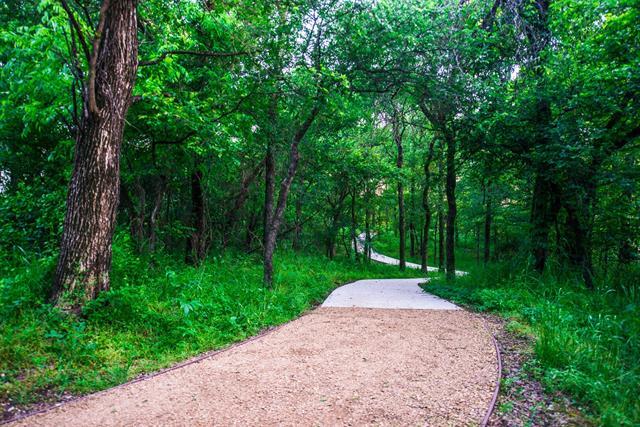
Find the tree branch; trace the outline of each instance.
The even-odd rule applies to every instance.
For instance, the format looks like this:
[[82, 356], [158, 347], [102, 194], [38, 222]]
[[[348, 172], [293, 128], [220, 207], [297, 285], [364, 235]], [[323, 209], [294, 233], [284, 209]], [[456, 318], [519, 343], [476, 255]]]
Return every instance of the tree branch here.
[[73, 13], [66, 0], [60, 0], [63, 8], [67, 14], [69, 18], [70, 24], [77, 34], [79, 40], [86, 58], [87, 62], [90, 62], [91, 55], [81, 29]]
[[138, 65], [143, 66], [155, 65], [161, 62], [169, 55], [186, 55], [206, 57], [220, 58], [225, 57], [232, 57], [246, 55], [252, 53], [247, 51], [229, 52], [198, 51], [188, 50], [171, 50], [169, 51], [163, 52], [160, 56], [152, 60], [146, 61], [140, 61]]
[[107, 11], [110, 5], [110, 0], [104, 0], [100, 9], [99, 22], [93, 42], [93, 51], [89, 63], [89, 85], [88, 92], [89, 110], [92, 112], [97, 114], [99, 111], [96, 100], [95, 87], [96, 74], [97, 60], [99, 52], [101, 39], [105, 24]]

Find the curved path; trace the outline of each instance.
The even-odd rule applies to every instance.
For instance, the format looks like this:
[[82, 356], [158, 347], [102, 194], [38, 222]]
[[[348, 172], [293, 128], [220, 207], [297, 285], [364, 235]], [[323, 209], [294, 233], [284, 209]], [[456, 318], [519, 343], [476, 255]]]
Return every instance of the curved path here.
[[[390, 265], [399, 265], [399, 260], [376, 252], [375, 250], [371, 249], [371, 260]], [[365, 233], [361, 233], [357, 238], [357, 251], [360, 253], [364, 253], [364, 249], [366, 238]], [[406, 267], [413, 269], [421, 269], [421, 265], [414, 263], [406, 262]], [[439, 268], [427, 266], [427, 271], [431, 272], [435, 272], [439, 271]], [[468, 273], [464, 271], [456, 270], [455, 273], [458, 276], [462, 276]]]
[[496, 356], [491, 336], [481, 318], [420, 290], [419, 284], [423, 279], [360, 280], [336, 289], [321, 307], [275, 330], [222, 351], [189, 362], [155, 376], [88, 396], [18, 421], [16, 425], [42, 426], [199, 425], [276, 425], [280, 426], [337, 425], [479, 425], [488, 408], [497, 381]]

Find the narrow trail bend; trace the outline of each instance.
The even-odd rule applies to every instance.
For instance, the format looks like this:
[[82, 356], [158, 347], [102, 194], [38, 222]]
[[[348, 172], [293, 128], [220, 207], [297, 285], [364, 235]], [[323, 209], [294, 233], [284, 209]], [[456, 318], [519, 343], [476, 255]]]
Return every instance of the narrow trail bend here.
[[[384, 264], [391, 265], [399, 265], [399, 260], [379, 253], [372, 248], [370, 250], [371, 256], [371, 260]], [[365, 249], [365, 245], [366, 239], [365, 233], [361, 233], [361, 234], [357, 236], [357, 251], [360, 253], [364, 253]], [[406, 267], [412, 269], [421, 269], [421, 265], [416, 263], [406, 262]], [[436, 272], [440, 270], [437, 267], [427, 266], [427, 271], [432, 272]], [[458, 276], [462, 276], [467, 274], [467, 272], [459, 270], [456, 270], [455, 273]]]

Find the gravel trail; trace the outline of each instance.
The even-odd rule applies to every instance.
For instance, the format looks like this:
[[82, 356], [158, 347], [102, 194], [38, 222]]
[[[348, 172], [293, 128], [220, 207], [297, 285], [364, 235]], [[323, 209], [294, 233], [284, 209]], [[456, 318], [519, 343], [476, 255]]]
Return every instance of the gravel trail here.
[[319, 425], [478, 425], [486, 412], [496, 381], [495, 353], [491, 338], [481, 319], [463, 310], [398, 310], [355, 308], [320, 308], [262, 337], [200, 361], [143, 381], [99, 393], [22, 420], [16, 424], [25, 426], [224, 425], [279, 425], [284, 426]]

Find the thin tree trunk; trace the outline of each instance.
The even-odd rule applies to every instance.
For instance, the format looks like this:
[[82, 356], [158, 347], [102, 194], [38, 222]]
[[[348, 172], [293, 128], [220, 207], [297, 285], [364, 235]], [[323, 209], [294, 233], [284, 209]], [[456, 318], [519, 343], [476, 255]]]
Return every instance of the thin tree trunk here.
[[251, 211], [251, 213], [247, 223], [245, 238], [245, 249], [247, 252], [251, 252], [253, 248], [253, 244], [256, 233], [256, 229], [259, 221], [259, 215], [256, 214], [255, 211]]
[[439, 227], [439, 219], [437, 215], [436, 217], [436, 221], [434, 221], [434, 225], [433, 236], [434, 234], [433, 243], [433, 264], [434, 266], [438, 265], [438, 249], [437, 251], [439, 238], [438, 239], [439, 233], [438, 231]]
[[[410, 205], [409, 224], [410, 246], [410, 256], [414, 257], [416, 253], [415, 249], [417, 239], [416, 236], [416, 229], [414, 221], [415, 205], [415, 184], [412, 178], [410, 186]], [[422, 254], [422, 250], [420, 247], [421, 252]]]
[[[273, 255], [275, 251], [277, 237], [282, 221], [285, 210], [290, 188], [296, 173], [299, 160], [299, 154], [298, 147], [308, 130], [320, 111], [320, 104], [316, 104], [305, 120], [300, 126], [294, 136], [290, 145], [290, 155], [289, 164], [285, 178], [281, 182], [277, 205], [273, 214], [269, 214], [265, 218], [271, 220], [266, 223], [264, 254], [263, 282], [268, 288], [272, 288], [273, 284]], [[270, 208], [266, 204], [265, 209]]]
[[429, 149], [423, 167], [425, 182], [423, 190], [423, 195], [422, 204], [424, 212], [424, 223], [421, 250], [421, 271], [426, 273], [428, 270], [428, 239], [432, 216], [429, 197], [431, 182], [431, 174], [430, 167], [433, 157], [435, 140], [432, 140], [429, 146]]
[[86, 301], [96, 298], [101, 291], [108, 290], [110, 285], [109, 277], [112, 255], [112, 238], [115, 227], [120, 185], [120, 154], [126, 115], [135, 81], [138, 60], [137, 21], [136, 2], [132, 0], [104, 0], [89, 69], [89, 92], [85, 95], [82, 120], [76, 141], [73, 172], [69, 186], [60, 252], [51, 295], [57, 306], [70, 311], [77, 311]]
[[357, 226], [356, 215], [356, 191], [354, 187], [351, 192], [351, 239], [354, 250], [354, 258], [356, 262], [359, 262], [359, 257], [357, 241], [356, 230]]
[[370, 224], [371, 212], [369, 204], [370, 202], [370, 195], [367, 196], [367, 201], [365, 213], [365, 243], [364, 247], [365, 251], [365, 260], [370, 263], [371, 257], [371, 233]]
[[399, 119], [396, 113], [393, 123], [393, 132], [397, 150], [397, 159], [396, 164], [399, 174], [397, 186], [398, 208], [398, 220], [399, 242], [399, 266], [400, 270], [405, 270], [406, 266], [406, 242], [404, 192], [403, 179], [401, 175], [403, 166], [403, 154], [402, 135], [403, 131], [400, 126]]
[[447, 201], [446, 248], [446, 276], [448, 281], [453, 281], [455, 278], [455, 226], [457, 213], [456, 198], [455, 192], [456, 188], [456, 174], [455, 163], [456, 149], [454, 135], [447, 135], [446, 142], [446, 197]]

